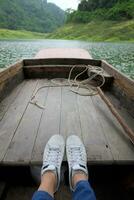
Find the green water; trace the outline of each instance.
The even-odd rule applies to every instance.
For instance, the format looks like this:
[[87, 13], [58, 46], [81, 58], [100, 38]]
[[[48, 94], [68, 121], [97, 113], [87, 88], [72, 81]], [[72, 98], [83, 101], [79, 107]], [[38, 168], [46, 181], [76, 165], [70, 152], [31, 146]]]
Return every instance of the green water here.
[[12, 40], [8, 41], [0, 41], [0, 68], [6, 67], [15, 62], [23, 58], [30, 58], [34, 56], [40, 49], [47, 48], [81, 48], [86, 49], [91, 54], [93, 58], [98, 59], [104, 59], [122, 72], [134, 79], [134, 43], [92, 43], [80, 41], [57, 40], [16, 40], [14, 41]]

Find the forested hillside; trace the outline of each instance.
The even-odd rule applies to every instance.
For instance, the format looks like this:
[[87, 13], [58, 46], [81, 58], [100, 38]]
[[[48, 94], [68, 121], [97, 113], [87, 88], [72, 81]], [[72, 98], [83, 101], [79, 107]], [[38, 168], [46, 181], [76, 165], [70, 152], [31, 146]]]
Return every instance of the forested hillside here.
[[[79, 0], [78, 10], [74, 11], [75, 10], [68, 9], [65, 16], [65, 12], [52, 3], [47, 3], [47, 0], [0, 0], [0, 29], [0, 38], [4, 39], [15, 38], [38, 38], [65, 39], [69, 39], [95, 41], [129, 41], [134, 42], [134, 0]], [[30, 31], [48, 33], [43, 35], [41, 34], [22, 31], [9, 31], [6, 29], [21, 30], [25, 30]], [[66, 17], [67, 20], [64, 26], [62, 26], [65, 21]], [[56, 28], [61, 26], [61, 28]]]
[[55, 39], [57, 38], [81, 40], [98, 41], [134, 41], [134, 0], [81, 0], [78, 6], [78, 10], [74, 11], [70, 9], [67, 10], [67, 24], [54, 32], [54, 33], [49, 34], [48, 37], [51, 38]]
[[25, 30], [37, 32], [51, 32], [64, 23], [65, 18], [65, 14], [63, 10], [62, 10], [54, 4], [50, 3], [47, 3], [47, 0], [0, 0], [0, 28], [3, 28], [15, 30]]
[[68, 22], [85, 23], [92, 22], [90, 21], [97, 20], [105, 20], [118, 21], [122, 21], [129, 20], [134, 18], [134, 0], [81, 0], [81, 1], [78, 7], [78, 10], [70, 13], [68, 13]]

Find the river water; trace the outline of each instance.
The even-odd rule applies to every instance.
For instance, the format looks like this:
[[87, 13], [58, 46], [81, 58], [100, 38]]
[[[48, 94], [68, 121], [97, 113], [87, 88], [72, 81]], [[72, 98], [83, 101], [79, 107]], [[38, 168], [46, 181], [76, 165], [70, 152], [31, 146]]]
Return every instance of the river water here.
[[81, 41], [61, 40], [8, 40], [0, 41], [0, 68], [2, 68], [6, 67], [15, 62], [23, 58], [30, 58], [34, 56], [40, 49], [47, 48], [70, 48], [68, 47], [75, 48], [81, 48], [85, 49], [91, 54], [93, 58], [98, 59], [104, 59], [122, 72], [134, 79], [134, 43], [101, 43], [93, 42], [95, 43]]

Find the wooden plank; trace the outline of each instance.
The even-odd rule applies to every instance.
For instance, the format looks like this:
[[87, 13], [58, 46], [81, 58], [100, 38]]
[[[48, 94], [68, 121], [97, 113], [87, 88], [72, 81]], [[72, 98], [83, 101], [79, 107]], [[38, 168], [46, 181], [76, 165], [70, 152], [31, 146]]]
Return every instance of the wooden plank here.
[[[31, 155], [33, 148], [39, 125], [39, 124], [43, 110], [36, 106], [32, 104], [29, 104], [17, 129], [13, 139], [12, 140], [10, 144], [4, 159], [4, 163], [10, 163], [25, 164], [29, 164], [31, 159]], [[39, 102], [40, 105], [45, 105], [48, 89], [48, 87], [44, 88], [43, 88], [37, 92], [35, 99]], [[48, 81], [43, 80], [39, 80], [37, 85], [36, 90], [41, 87], [48, 85]]]
[[65, 139], [70, 135], [74, 134], [79, 136], [81, 139], [81, 129], [80, 124], [79, 113], [77, 105], [77, 95], [69, 90], [69, 87], [62, 87], [62, 98], [61, 115], [60, 133], [60, 134], [64, 136]]
[[92, 58], [88, 51], [84, 50], [85, 49], [75, 48], [51, 48], [47, 49], [43, 49], [38, 52], [35, 57], [36, 58], [81, 58], [90, 59]]
[[48, 93], [46, 104], [46, 108], [43, 113], [38, 132], [34, 147], [33, 149], [31, 163], [34, 164], [41, 164], [42, 162], [42, 158], [44, 150], [44, 148], [48, 140], [51, 136], [55, 134], [59, 134], [60, 123], [61, 107], [61, 88], [59, 87], [50, 87]]
[[23, 62], [21, 61], [15, 64], [10, 66], [11, 67], [6, 68], [2, 71], [0, 73], [0, 101], [2, 101], [16, 86], [17, 85], [21, 82], [22, 82], [24, 78], [23, 67]]
[[115, 83], [116, 84], [113, 84], [111, 88], [111, 92], [114, 96], [115, 95], [116, 98], [118, 98], [123, 107], [127, 109], [128, 113], [134, 118], [134, 97], [131, 98], [130, 96], [125, 94], [125, 93], [121, 87]]
[[125, 96], [131, 96], [129, 97], [134, 99], [134, 80], [133, 80], [130, 78], [129, 78], [122, 73], [116, 69], [111, 65], [105, 61], [102, 61], [102, 68], [110, 74], [110, 75], [114, 77], [114, 79], [115, 85], [119, 86], [122, 91], [127, 95]]
[[126, 76], [122, 73], [120, 72], [111, 65], [106, 62], [107, 61], [102, 61], [102, 68], [105, 70], [114, 77], [114, 80], [111, 88], [111, 92], [119, 99], [123, 106], [127, 109], [130, 114], [134, 117], [134, 80]]
[[88, 162], [93, 163], [91, 162], [100, 163], [109, 163], [113, 161], [113, 159], [110, 148], [109, 149], [108, 143], [105, 137], [104, 132], [100, 123], [98, 119], [97, 113], [92, 102], [91, 97], [87, 96], [78, 96], [78, 100], [77, 100], [79, 108], [80, 118], [81, 122], [82, 134], [84, 142], [85, 145], [87, 150]]
[[88, 65], [88, 64], [96, 66], [101, 66], [101, 60], [87, 59], [71, 58], [47, 58], [45, 59], [25, 59], [23, 60], [24, 66], [39, 65], [78, 65], [76, 64], [81, 65]]
[[100, 88], [98, 87], [97, 89], [98, 93], [103, 101], [104, 101], [108, 108], [117, 120], [123, 129], [124, 131], [124, 133], [126, 136], [127, 137], [130, 139], [133, 144], [134, 144], [134, 133], [124, 120], [121, 116], [117, 111], [116, 109], [106, 96]]
[[[71, 65], [65, 64], [60, 65], [62, 64], [45, 64], [43, 65], [32, 65], [28, 66], [30, 65], [27, 66], [27, 65], [22, 68], [27, 69], [29, 69], [34, 68], [32, 69], [36, 68], [39, 69], [48, 68], [46, 67], [51, 68], [55, 68], [53, 67], [58, 68], [62, 68], [60, 69], [65, 68], [69, 68], [69, 69], [75, 66], [73, 65], [69, 64]], [[78, 68], [79, 68], [83, 69], [82, 65], [78, 64], [77, 67]], [[106, 76], [108, 76], [107, 74]]]
[[[46, 78], [46, 77], [50, 79], [55, 78], [68, 78], [70, 70], [71, 70], [72, 66], [73, 65], [63, 65], [65, 66], [61, 65], [62, 66], [58, 65], [46, 65], [40, 66], [42, 65], [38, 65], [34, 66], [25, 66], [24, 69], [24, 73], [26, 78]], [[77, 65], [79, 66], [72, 71], [72, 75], [71, 78], [75, 78], [75, 76], [82, 72], [84, 72], [82, 71], [86, 68], [84, 68], [79, 65]], [[88, 78], [87, 72], [86, 72], [79, 78], [84, 79]]]
[[23, 62], [21, 61], [19, 62], [18, 62], [14, 64], [7, 68], [3, 68], [5, 69], [1, 71], [0, 74], [0, 83], [1, 83], [9, 78], [10, 78], [18, 73], [19, 70], [20, 72], [20, 68], [21, 70], [23, 66]]
[[[68, 136], [72, 135], [76, 135], [80, 137], [82, 140], [81, 133], [81, 128], [80, 124], [79, 113], [77, 103], [77, 95], [71, 91], [70, 92], [69, 87], [62, 87], [62, 96], [61, 113], [61, 117], [60, 130], [60, 134], [63, 135], [64, 139], [66, 140]], [[66, 155], [64, 156], [64, 160], [67, 160]]]
[[1, 121], [7, 111], [10, 106], [11, 102], [12, 104], [13, 102], [17, 97], [21, 91], [21, 90], [24, 86], [26, 82], [24, 81], [16, 87], [12, 92], [13, 93], [9, 94], [9, 96], [4, 99], [0, 104], [0, 121]]
[[11, 105], [10, 107], [4, 116], [2, 120], [1, 122], [0, 120], [0, 160], [1, 162], [3, 158], [10, 143], [19, 124], [21, 120], [28, 103], [37, 83], [38, 82], [34, 81], [30, 80], [32, 81], [28, 81], [24, 87], [22, 89], [21, 93], [15, 100]]
[[134, 119], [122, 105], [120, 101], [118, 100], [120, 99], [118, 99], [113, 95], [109, 92], [105, 92], [106, 95], [115, 107], [119, 113], [124, 119], [130, 128], [134, 131]]
[[0, 83], [0, 102], [7, 96], [9, 95], [16, 86], [22, 82], [23, 82], [24, 78], [23, 70], [21, 68], [15, 75], [8, 78], [4, 81]]
[[97, 111], [100, 123], [103, 128], [103, 132], [104, 132], [108, 142], [108, 146], [109, 146], [112, 152], [113, 157], [116, 162], [128, 163], [128, 161], [133, 162], [134, 162], [134, 146], [126, 136], [123, 135], [123, 130], [118, 122], [104, 103], [99, 95], [92, 97], [92, 99], [94, 104]]

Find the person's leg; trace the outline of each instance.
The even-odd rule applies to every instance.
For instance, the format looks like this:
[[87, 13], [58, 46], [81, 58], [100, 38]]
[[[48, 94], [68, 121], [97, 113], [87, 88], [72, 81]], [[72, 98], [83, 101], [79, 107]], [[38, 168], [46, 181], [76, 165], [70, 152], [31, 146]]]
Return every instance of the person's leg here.
[[39, 187], [38, 191], [45, 191], [51, 195], [52, 196], [54, 196], [54, 194], [56, 187], [56, 178], [54, 173], [50, 171], [49, 171], [45, 173], [44, 174], [42, 177], [41, 183]]
[[34, 193], [32, 200], [53, 200], [54, 194], [58, 189], [60, 182], [60, 174], [61, 166], [64, 154], [64, 148], [65, 146], [63, 137], [59, 135], [54, 135], [54, 136], [50, 138], [50, 139], [46, 145], [44, 152], [43, 159], [43, 164], [41, 172], [41, 183], [37, 192]]
[[54, 194], [56, 187], [56, 178], [55, 174], [51, 171], [47, 171], [49, 172], [44, 173], [41, 178], [41, 183], [39, 187], [37, 192], [34, 193], [32, 200], [53, 200]]
[[88, 181], [88, 175], [87, 162], [87, 158], [86, 151], [84, 145], [80, 139], [80, 138], [74, 135], [71, 136], [67, 138], [66, 149], [68, 162], [69, 168], [69, 176], [70, 188], [73, 192], [73, 200], [82, 200], [80, 199], [87, 200], [96, 200], [96, 198], [94, 192], [91, 187]]
[[93, 189], [91, 187], [90, 183], [88, 181], [87, 177], [83, 172], [83, 174], [80, 172], [78, 172], [78, 173], [74, 175], [73, 180], [73, 185], [74, 189], [73, 196], [73, 200], [82, 200], [80, 199], [87, 200], [96, 200], [96, 199]]

